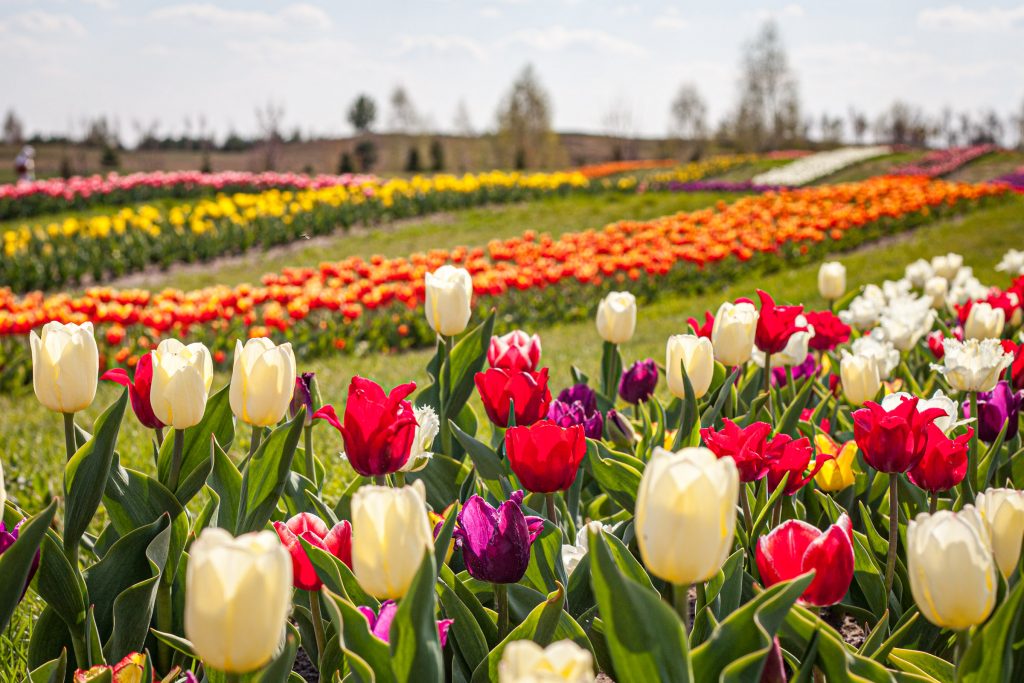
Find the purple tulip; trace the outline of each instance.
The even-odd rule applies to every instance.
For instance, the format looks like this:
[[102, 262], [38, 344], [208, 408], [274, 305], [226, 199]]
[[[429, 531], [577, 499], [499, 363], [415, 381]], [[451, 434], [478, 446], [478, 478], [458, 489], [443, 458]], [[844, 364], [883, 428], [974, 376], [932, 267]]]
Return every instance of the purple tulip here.
[[[21, 527], [25, 520], [20, 520], [12, 531], [8, 531], [4, 522], [0, 521], [0, 556], [17, 541]], [[40, 559], [39, 551], [37, 551], [30, 568], [29, 572], [21, 597], [23, 598], [38, 568]]]
[[618, 389], [619, 395], [627, 402], [635, 405], [649, 399], [654, 392], [658, 381], [658, 370], [654, 359], [647, 359], [642, 361], [637, 361], [622, 374]]
[[[379, 612], [375, 614], [372, 608], [363, 605], [357, 608], [367, 619], [372, 634], [388, 644], [391, 625], [397, 612], [398, 606], [394, 600], [386, 600], [380, 604]], [[446, 645], [447, 637], [449, 629], [454, 620], [450, 619], [437, 620], [438, 634], [442, 648]]]
[[296, 377], [293, 395], [289, 408], [290, 415], [293, 419], [303, 407], [306, 409], [304, 423], [307, 427], [312, 424], [313, 414], [318, 407], [313, 405], [313, 395], [315, 391], [315, 373], [311, 372], [306, 372]]
[[582, 403], [577, 400], [570, 404], [557, 399], [550, 405], [546, 419], [553, 421], [561, 427], [565, 428], [577, 425], [583, 425], [586, 438], [600, 439], [603, 434], [603, 416], [598, 410], [588, 416]]
[[521, 506], [524, 495], [522, 491], [514, 491], [508, 501], [501, 503], [497, 510], [477, 495], [471, 496], [458, 514], [457, 525], [453, 533], [458, 547], [462, 548], [464, 562], [469, 574], [477, 580], [498, 584], [517, 583], [523, 576], [529, 564], [531, 545], [543, 528], [543, 518], [524, 516]]
[[[1007, 381], [1003, 380], [998, 382], [992, 392], [979, 392], [977, 396], [978, 410], [977, 432], [980, 439], [985, 442], [991, 444], [997, 439], [1004, 423], [1008, 422], [1004, 439], [1009, 440], [1018, 434], [1020, 412], [1024, 398], [1024, 391], [1014, 392]], [[966, 418], [970, 418], [970, 401], [965, 401], [963, 405], [963, 411]]]
[[[795, 381], [814, 375], [818, 370], [818, 366], [813, 355], [809, 353], [804, 361], [798, 365], [790, 366], [789, 371]], [[785, 386], [788, 382], [787, 367], [772, 367], [772, 381], [774, 386]]]
[[565, 389], [560, 392], [556, 399], [564, 403], [571, 404], [578, 401], [582, 404], [585, 413], [588, 417], [592, 414], [597, 411], [597, 399], [596, 392], [586, 384], [581, 383]]
[[624, 448], [632, 448], [636, 444], [637, 438], [635, 431], [630, 420], [614, 409], [609, 411], [608, 410], [606, 423], [608, 428], [608, 437], [616, 446]]

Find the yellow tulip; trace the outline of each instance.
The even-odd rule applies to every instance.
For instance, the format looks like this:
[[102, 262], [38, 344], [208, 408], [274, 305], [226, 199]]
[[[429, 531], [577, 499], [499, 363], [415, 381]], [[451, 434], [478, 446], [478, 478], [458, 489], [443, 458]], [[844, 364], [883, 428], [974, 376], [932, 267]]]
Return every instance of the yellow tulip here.
[[831, 492], [843, 490], [855, 483], [856, 473], [854, 466], [858, 449], [854, 441], [847, 442], [840, 448], [828, 435], [818, 433], [815, 437], [815, 444], [819, 458], [830, 454], [833, 458], [825, 459], [820, 470], [815, 476], [815, 481], [820, 489]]

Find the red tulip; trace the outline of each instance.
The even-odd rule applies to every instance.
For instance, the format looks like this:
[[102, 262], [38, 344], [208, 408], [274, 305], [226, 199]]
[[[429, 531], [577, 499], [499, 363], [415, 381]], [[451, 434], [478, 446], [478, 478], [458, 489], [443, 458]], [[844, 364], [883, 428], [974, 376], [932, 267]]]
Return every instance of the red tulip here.
[[970, 440], [975, 432], [972, 428], [968, 428], [966, 433], [954, 439], [949, 438], [936, 424], [929, 424], [926, 428], [926, 445], [923, 457], [918, 462], [908, 473], [909, 480], [918, 487], [933, 493], [949, 490], [959, 484], [965, 477], [968, 465], [967, 453]]
[[717, 432], [711, 427], [700, 429], [700, 435], [705, 445], [718, 457], [731, 457], [737, 466], [741, 482], [757, 482], [768, 473], [768, 464], [765, 459], [766, 442], [772, 426], [765, 422], [756, 422], [742, 428], [728, 418], [723, 418], [724, 427]]
[[779, 434], [768, 442], [764, 459], [768, 467], [767, 476], [768, 491], [775, 491], [785, 474], [789, 474], [784, 491], [785, 495], [792, 496], [814, 477], [824, 464], [825, 458], [818, 458], [816, 465], [811, 471], [807, 472], [812, 456], [812, 449], [808, 437], [795, 439], [785, 434]]
[[795, 319], [803, 313], [803, 306], [777, 306], [771, 296], [762, 290], [756, 290], [761, 300], [761, 307], [755, 334], [755, 345], [763, 352], [767, 354], [779, 353], [785, 348], [790, 338], [794, 333], [807, 330], [806, 326], [798, 326]]
[[1024, 343], [1016, 346], [1011, 340], [1002, 340], [1004, 352], [1016, 354], [1009, 369], [1012, 387], [1017, 391], [1024, 390]]
[[567, 490], [576, 478], [579, 467], [586, 452], [586, 440], [583, 426], [578, 424], [564, 429], [547, 419], [530, 426], [518, 426], [508, 429], [505, 435], [506, 454], [511, 468], [525, 488], [531, 492], [544, 493]]
[[917, 408], [918, 397], [903, 398], [900, 405], [887, 412], [881, 405], [869, 401], [860, 409], [853, 413], [855, 440], [869, 465], [882, 472], [890, 473], [907, 472], [917, 464], [924, 454], [926, 443], [926, 427], [936, 419], [947, 414], [942, 408], [930, 408], [919, 412]]
[[411, 403], [404, 399], [415, 390], [415, 383], [400, 384], [387, 395], [378, 384], [357, 376], [351, 380], [344, 416], [344, 424], [340, 423], [332, 405], [325, 405], [314, 414], [314, 418], [324, 419], [338, 430], [342, 435], [345, 447], [345, 455], [355, 471], [363, 476], [374, 476], [392, 473], [399, 470], [408, 460], [417, 425]]
[[713, 314], [709, 311], [704, 312], [705, 321], [703, 325], [699, 324], [695, 318], [688, 318], [688, 324], [692, 331], [692, 333], [700, 337], [711, 338], [715, 320]]
[[348, 567], [352, 567], [352, 550], [351, 525], [349, 521], [342, 521], [330, 529], [319, 517], [309, 513], [299, 513], [286, 522], [275, 521], [273, 525], [280, 539], [291, 556], [293, 567], [293, 580], [295, 588], [311, 591], [320, 589], [323, 585], [316, 573], [313, 565], [299, 539], [303, 539], [313, 546], [327, 552], [340, 560]]
[[505, 427], [509, 424], [509, 413], [510, 403], [514, 403], [515, 425], [530, 425], [545, 417], [548, 411], [551, 400], [551, 394], [548, 385], [548, 368], [542, 368], [537, 372], [518, 372], [497, 368], [493, 368], [475, 375], [475, 382], [488, 417], [496, 426]]
[[102, 375], [101, 379], [114, 382], [129, 389], [129, 395], [133, 411], [141, 424], [149, 429], [162, 429], [165, 425], [155, 416], [150, 399], [150, 394], [153, 371], [153, 362], [151, 353], [146, 353], [139, 357], [134, 370], [134, 381], [130, 379], [126, 370], [122, 368], [116, 368], [109, 370]]
[[823, 532], [801, 520], [789, 520], [759, 539], [756, 548], [756, 562], [761, 579], [766, 587], [795, 578], [811, 570], [815, 570], [815, 576], [800, 598], [803, 603], [819, 607], [829, 606], [839, 603], [848, 591], [854, 572], [854, 558], [852, 525], [848, 516], [843, 513], [836, 523]]
[[487, 357], [488, 362], [491, 368], [501, 368], [513, 371], [534, 371], [537, 367], [541, 354], [541, 339], [535, 334], [531, 336], [521, 330], [516, 330], [503, 336], [491, 336]]
[[936, 330], [928, 334], [926, 339], [929, 349], [936, 360], [942, 360], [944, 356], [944, 334], [940, 331]]
[[840, 320], [835, 314], [827, 310], [808, 312], [805, 316], [809, 324], [815, 331], [808, 344], [811, 349], [826, 351], [832, 350], [849, 340], [851, 332], [851, 328]]

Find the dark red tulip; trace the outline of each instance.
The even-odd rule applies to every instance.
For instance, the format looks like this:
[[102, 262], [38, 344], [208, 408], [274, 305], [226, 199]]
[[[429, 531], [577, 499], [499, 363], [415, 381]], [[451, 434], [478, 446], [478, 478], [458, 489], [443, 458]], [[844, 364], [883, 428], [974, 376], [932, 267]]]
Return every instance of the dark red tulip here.
[[703, 325], [699, 324], [695, 318], [688, 318], [688, 324], [694, 334], [701, 337], [711, 338], [715, 320], [713, 314], [709, 311], [705, 311], [704, 315], [705, 321]]
[[332, 405], [325, 405], [314, 414], [314, 418], [324, 419], [338, 430], [342, 435], [345, 447], [345, 454], [354, 470], [362, 476], [374, 476], [392, 473], [399, 470], [408, 460], [417, 425], [412, 406], [405, 398], [415, 390], [415, 383], [400, 384], [387, 395], [378, 384], [357, 376], [351, 380], [344, 416], [344, 425], [339, 420]]
[[818, 457], [815, 467], [808, 472], [813, 450], [807, 436], [796, 440], [785, 434], [778, 434], [767, 443], [764, 460], [768, 467], [767, 476], [768, 491], [775, 491], [785, 474], [789, 474], [784, 491], [785, 495], [792, 496], [817, 474], [826, 460]]
[[851, 328], [840, 320], [835, 314], [827, 310], [809, 312], [804, 315], [808, 323], [815, 331], [808, 344], [811, 349], [826, 351], [830, 351], [849, 340], [851, 333]]
[[537, 372], [513, 371], [497, 368], [493, 368], [475, 375], [475, 382], [486, 412], [492, 423], [499, 427], [508, 427], [510, 404], [514, 404], [515, 418], [515, 425], [530, 425], [546, 416], [551, 400], [551, 395], [548, 385], [548, 368], [542, 368]]
[[150, 393], [152, 381], [153, 367], [152, 357], [149, 352], [139, 357], [134, 370], [134, 378], [130, 379], [126, 370], [122, 368], [115, 368], [107, 371], [102, 375], [101, 379], [114, 382], [128, 388], [129, 396], [133, 411], [141, 424], [149, 429], [162, 429], [165, 425], [155, 416], [150, 399]]
[[340, 560], [351, 569], [352, 565], [352, 552], [351, 523], [346, 520], [337, 524], [331, 529], [318, 517], [309, 513], [299, 513], [285, 522], [275, 521], [273, 525], [280, 539], [291, 556], [293, 568], [293, 582], [295, 587], [305, 591], [319, 590], [323, 585], [317, 575], [312, 563], [299, 539], [303, 539], [311, 545], [327, 552]]
[[755, 422], [743, 428], [728, 418], [723, 418], [723, 428], [717, 431], [711, 427], [700, 429], [701, 440], [718, 458], [731, 457], [736, 463], [741, 481], [746, 482], [758, 481], [768, 473], [768, 464], [765, 458], [767, 439], [771, 432], [771, 425], [765, 422]]
[[869, 465], [881, 472], [892, 473], [906, 472], [913, 468], [922, 457], [926, 446], [926, 427], [936, 419], [947, 414], [942, 408], [932, 408], [922, 411], [917, 411], [918, 397], [905, 399], [898, 406], [887, 412], [881, 405], [869, 401], [860, 409], [853, 413], [855, 440]]
[[766, 587], [795, 578], [811, 570], [815, 570], [815, 576], [800, 598], [803, 603], [819, 607], [829, 606], [839, 603], [847, 593], [854, 574], [854, 557], [852, 525], [848, 516], [844, 513], [838, 521], [823, 532], [808, 523], [798, 520], [789, 520], [759, 539], [756, 548], [756, 561], [761, 580]]
[[964, 435], [951, 439], [936, 424], [929, 424], [926, 428], [926, 445], [924, 455], [908, 473], [908, 479], [917, 486], [932, 493], [947, 491], [959, 484], [965, 477], [968, 466], [968, 446], [974, 430], [969, 427]]
[[572, 485], [586, 451], [586, 439], [583, 425], [577, 425], [565, 428], [545, 419], [531, 426], [518, 426], [508, 429], [505, 435], [506, 453], [510, 467], [525, 488], [531, 492], [546, 493], [566, 490]]
[[761, 306], [755, 334], [755, 346], [766, 354], [778, 353], [784, 350], [790, 338], [794, 333], [807, 330], [806, 326], [797, 325], [796, 318], [802, 314], [803, 306], [786, 306], [776, 305], [771, 296], [762, 290], [756, 290], [761, 302]]
[[522, 491], [514, 491], [509, 500], [494, 508], [477, 495], [471, 496], [458, 514], [456, 527], [453, 534], [458, 547], [462, 549], [464, 562], [468, 573], [475, 579], [492, 583], [516, 583], [523, 577], [529, 564], [531, 547], [544, 526], [544, 519], [537, 517], [525, 517], [520, 506], [524, 496]]
[[293, 419], [301, 409], [305, 408], [304, 422], [306, 426], [311, 425], [315, 411], [319, 406], [314, 405], [315, 400], [319, 403], [319, 393], [317, 389], [315, 376], [315, 372], [306, 372], [296, 377], [295, 385], [292, 399], [289, 406], [289, 414]]

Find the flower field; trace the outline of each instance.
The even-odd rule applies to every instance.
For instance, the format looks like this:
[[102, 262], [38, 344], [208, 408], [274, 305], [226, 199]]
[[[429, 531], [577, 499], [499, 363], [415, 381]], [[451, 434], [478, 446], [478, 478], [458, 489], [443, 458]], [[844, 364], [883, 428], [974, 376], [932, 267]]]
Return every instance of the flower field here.
[[996, 151], [999, 147], [989, 144], [967, 147], [957, 147], [932, 151], [916, 162], [895, 167], [890, 172], [895, 175], [918, 175], [930, 177], [939, 177], [949, 174], [974, 160]]
[[774, 185], [797, 186], [806, 184], [825, 177], [860, 162], [890, 153], [890, 148], [885, 146], [871, 146], [867, 147], [851, 147], [821, 152], [798, 158], [790, 163], [755, 176], [751, 181], [758, 185]]

